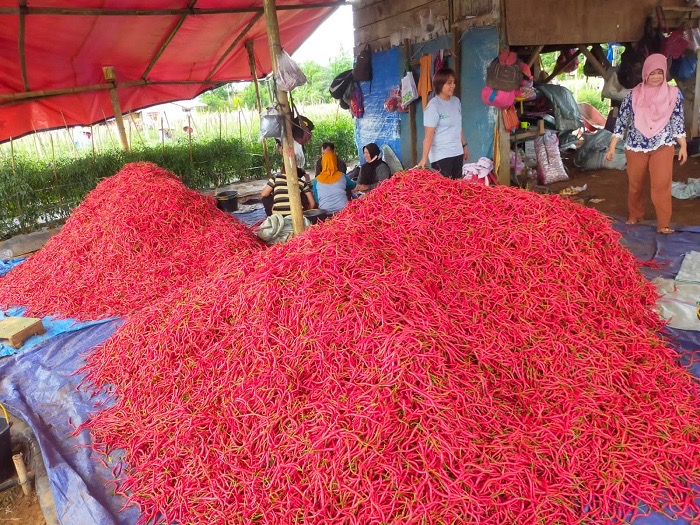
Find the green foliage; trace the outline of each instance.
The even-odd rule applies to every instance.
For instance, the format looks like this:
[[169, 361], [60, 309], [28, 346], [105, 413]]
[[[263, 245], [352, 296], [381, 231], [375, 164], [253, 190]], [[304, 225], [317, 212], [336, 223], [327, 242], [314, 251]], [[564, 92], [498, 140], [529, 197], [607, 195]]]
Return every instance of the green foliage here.
[[[19, 233], [27, 233], [43, 227], [61, 223], [95, 186], [102, 179], [118, 172], [125, 163], [141, 161], [153, 162], [178, 175], [186, 186], [201, 190], [212, 189], [227, 183], [263, 178], [267, 176], [264, 163], [262, 142], [229, 137], [221, 138], [215, 131], [192, 142], [191, 159], [189, 141], [182, 139], [163, 144], [144, 146], [137, 142], [129, 153], [113, 148], [93, 156], [91, 151], [84, 152], [82, 157], [75, 158], [73, 149], [65, 150], [56, 160], [55, 174], [52, 161], [32, 159], [26, 151], [15, 151], [13, 174], [12, 160], [8, 154], [0, 158], [0, 241]], [[308, 170], [320, 155], [321, 144], [325, 141], [334, 142], [339, 155], [346, 160], [356, 156], [353, 122], [348, 112], [315, 114], [312, 110], [310, 115], [316, 127], [312, 139], [305, 147]], [[273, 140], [268, 140], [273, 166], [280, 166], [281, 159], [275, 150]], [[258, 133], [256, 128], [250, 132], [254, 136]]]
[[609, 99], [602, 99], [600, 89], [592, 87], [584, 87], [574, 93], [577, 102], [586, 102], [592, 105], [606, 117], [610, 109], [610, 103]]

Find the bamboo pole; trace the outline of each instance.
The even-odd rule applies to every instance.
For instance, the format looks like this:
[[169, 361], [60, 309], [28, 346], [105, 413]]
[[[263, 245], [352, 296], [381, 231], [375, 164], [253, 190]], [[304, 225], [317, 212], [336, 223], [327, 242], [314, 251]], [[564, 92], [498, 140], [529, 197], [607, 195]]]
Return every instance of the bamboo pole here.
[[146, 145], [141, 134], [138, 126], [135, 121], [133, 116], [133, 112], [131, 112], [130, 114], [129, 112], [129, 117], [138, 138], [142, 145]]
[[[141, 76], [141, 78], [146, 79], [148, 75], [179, 30], [185, 21], [189, 13], [187, 14], [182, 14], [179, 20], [161, 45], [159, 49], [153, 57]], [[197, 1], [198, 0], [190, 0], [187, 7], [188, 11], [193, 8]]]
[[26, 92], [30, 91], [28, 80], [26, 64], [25, 49], [26, 18], [24, 11], [26, 8], [26, 0], [20, 0], [19, 3], [20, 8], [18, 38], [18, 50], [21, 74], [24, 91]]
[[192, 132], [191, 121], [191, 117], [188, 113], [188, 129], [187, 134], [188, 132], [189, 150], [189, 156], [191, 165], [193, 165], [193, 161], [192, 142]]
[[222, 119], [221, 114], [218, 114], [219, 126], [219, 139], [221, 142], [222, 138]]
[[164, 121], [163, 117], [161, 117], [160, 122], [161, 139], [162, 153], [162, 162], [164, 165], [165, 161], [165, 138]]
[[93, 129], [93, 127], [91, 124], [90, 129], [90, 134], [91, 146], [92, 154], [93, 164], [96, 164], [95, 143], [95, 137]]
[[72, 134], [68, 127], [67, 122], [64, 115], [62, 111], [60, 111], [64, 124], [65, 128], [67, 132], [74, 151], [76, 157], [78, 156], [78, 152], [77, 145], [76, 145]]
[[33, 121], [30, 121], [30, 123], [34, 132], [34, 135], [39, 144], [41, 148], [42, 158], [46, 156], [44, 145], [39, 135], [38, 134], [36, 129], [33, 123]]
[[50, 135], [51, 155], [52, 162], [54, 177], [54, 181], [55, 185], [58, 185], [58, 177], [55, 159], [55, 152], [53, 136], [52, 132], [50, 132], [49, 137]]
[[10, 141], [9, 139], [10, 144], [11, 156], [11, 164], [12, 168], [13, 176], [16, 177], [16, 166], [15, 161], [14, 146], [14, 142], [12, 136], [10, 136]]
[[[283, 158], [285, 169], [293, 229], [295, 235], [303, 233], [305, 229], [304, 219], [302, 210], [297, 171], [296, 159], [294, 154], [292, 132], [292, 117], [287, 93], [277, 87], [277, 95], [280, 105], [281, 112], [284, 117], [284, 124], [282, 136]], [[275, 0], [264, 0], [263, 4], [266, 18], [266, 23], [273, 73], [276, 78], [278, 74], [278, 54], [282, 49], [280, 39]]]
[[[259, 88], [258, 78], [254, 54], [254, 43], [252, 40], [245, 43], [245, 45], [248, 55], [250, 69], [255, 89], [256, 101], [256, 106], [259, 114], [262, 114], [262, 106]], [[263, 139], [262, 143], [264, 159], [266, 169], [267, 177], [271, 177], [271, 170], [269, 154], [267, 140]]]
[[23, 453], [19, 453], [12, 456], [13, 461], [16, 471], [18, 475], [19, 483], [25, 496], [31, 495], [31, 483], [28, 478], [25, 464], [23, 458]]
[[252, 28], [261, 18], [263, 13], [260, 13], [255, 16], [241, 32], [234, 41], [219, 58], [214, 66], [209, 73], [206, 78], [207, 81], [211, 81], [211, 79], [224, 61], [240, 42], [249, 32]]
[[118, 131], [121, 145], [123, 151], [128, 152], [130, 151], [129, 143], [124, 126], [123, 116], [121, 112], [121, 108], [116, 89], [116, 88], [109, 90], [110, 97], [112, 104], [114, 116]]

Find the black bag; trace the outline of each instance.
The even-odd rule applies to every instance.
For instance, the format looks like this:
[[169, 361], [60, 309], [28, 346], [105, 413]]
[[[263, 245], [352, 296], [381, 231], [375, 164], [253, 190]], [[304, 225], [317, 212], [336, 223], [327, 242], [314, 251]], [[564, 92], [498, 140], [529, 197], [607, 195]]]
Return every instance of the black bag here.
[[352, 75], [356, 81], [372, 81], [371, 49], [369, 44], [367, 44], [357, 57], [352, 71]]
[[522, 72], [518, 63], [511, 65], [503, 65], [497, 56], [490, 64], [487, 69], [486, 76], [486, 84], [494, 90], [513, 91], [520, 87], [523, 77]]
[[312, 132], [315, 128], [315, 126], [309, 118], [304, 116], [299, 113], [293, 101], [290, 101], [292, 112], [292, 133], [293, 139], [301, 145], [305, 145], [312, 137]]
[[618, 72], [618, 79], [621, 85], [627, 89], [631, 89], [642, 82], [642, 73], [643, 63], [649, 55], [660, 52], [661, 46], [661, 41], [659, 33], [653, 26], [653, 21], [651, 17], [647, 17], [645, 24], [644, 34], [641, 39], [633, 45], [627, 46], [621, 58], [620, 66]]
[[329, 92], [332, 97], [337, 100], [342, 100], [347, 91], [351, 89], [353, 84], [353, 70], [346, 70], [337, 75], [330, 84], [329, 88]]

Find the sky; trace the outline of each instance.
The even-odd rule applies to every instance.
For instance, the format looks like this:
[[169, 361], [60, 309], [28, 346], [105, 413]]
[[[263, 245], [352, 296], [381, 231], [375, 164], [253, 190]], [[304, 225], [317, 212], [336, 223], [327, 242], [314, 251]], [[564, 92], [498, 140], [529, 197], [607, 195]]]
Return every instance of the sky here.
[[342, 48], [352, 56], [354, 44], [352, 18], [352, 8], [349, 4], [338, 8], [299, 48], [291, 57], [299, 63], [313, 61], [321, 65], [326, 65], [334, 58], [336, 58]]

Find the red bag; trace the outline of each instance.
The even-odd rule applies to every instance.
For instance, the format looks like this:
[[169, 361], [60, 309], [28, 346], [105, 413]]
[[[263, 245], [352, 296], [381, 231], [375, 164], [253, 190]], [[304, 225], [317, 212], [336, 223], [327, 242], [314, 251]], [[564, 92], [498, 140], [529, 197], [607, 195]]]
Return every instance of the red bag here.
[[514, 106], [509, 107], [501, 110], [501, 113], [505, 129], [510, 133], [516, 129], [520, 126], [520, 121], [518, 117], [517, 112]]
[[661, 6], [658, 6], [656, 11], [657, 15], [657, 19], [658, 29], [661, 34], [661, 53], [665, 55], [667, 58], [678, 59], [689, 46], [689, 42], [684, 37], [684, 28], [680, 27], [671, 32], [668, 36], [664, 36], [667, 30], [665, 15]]

